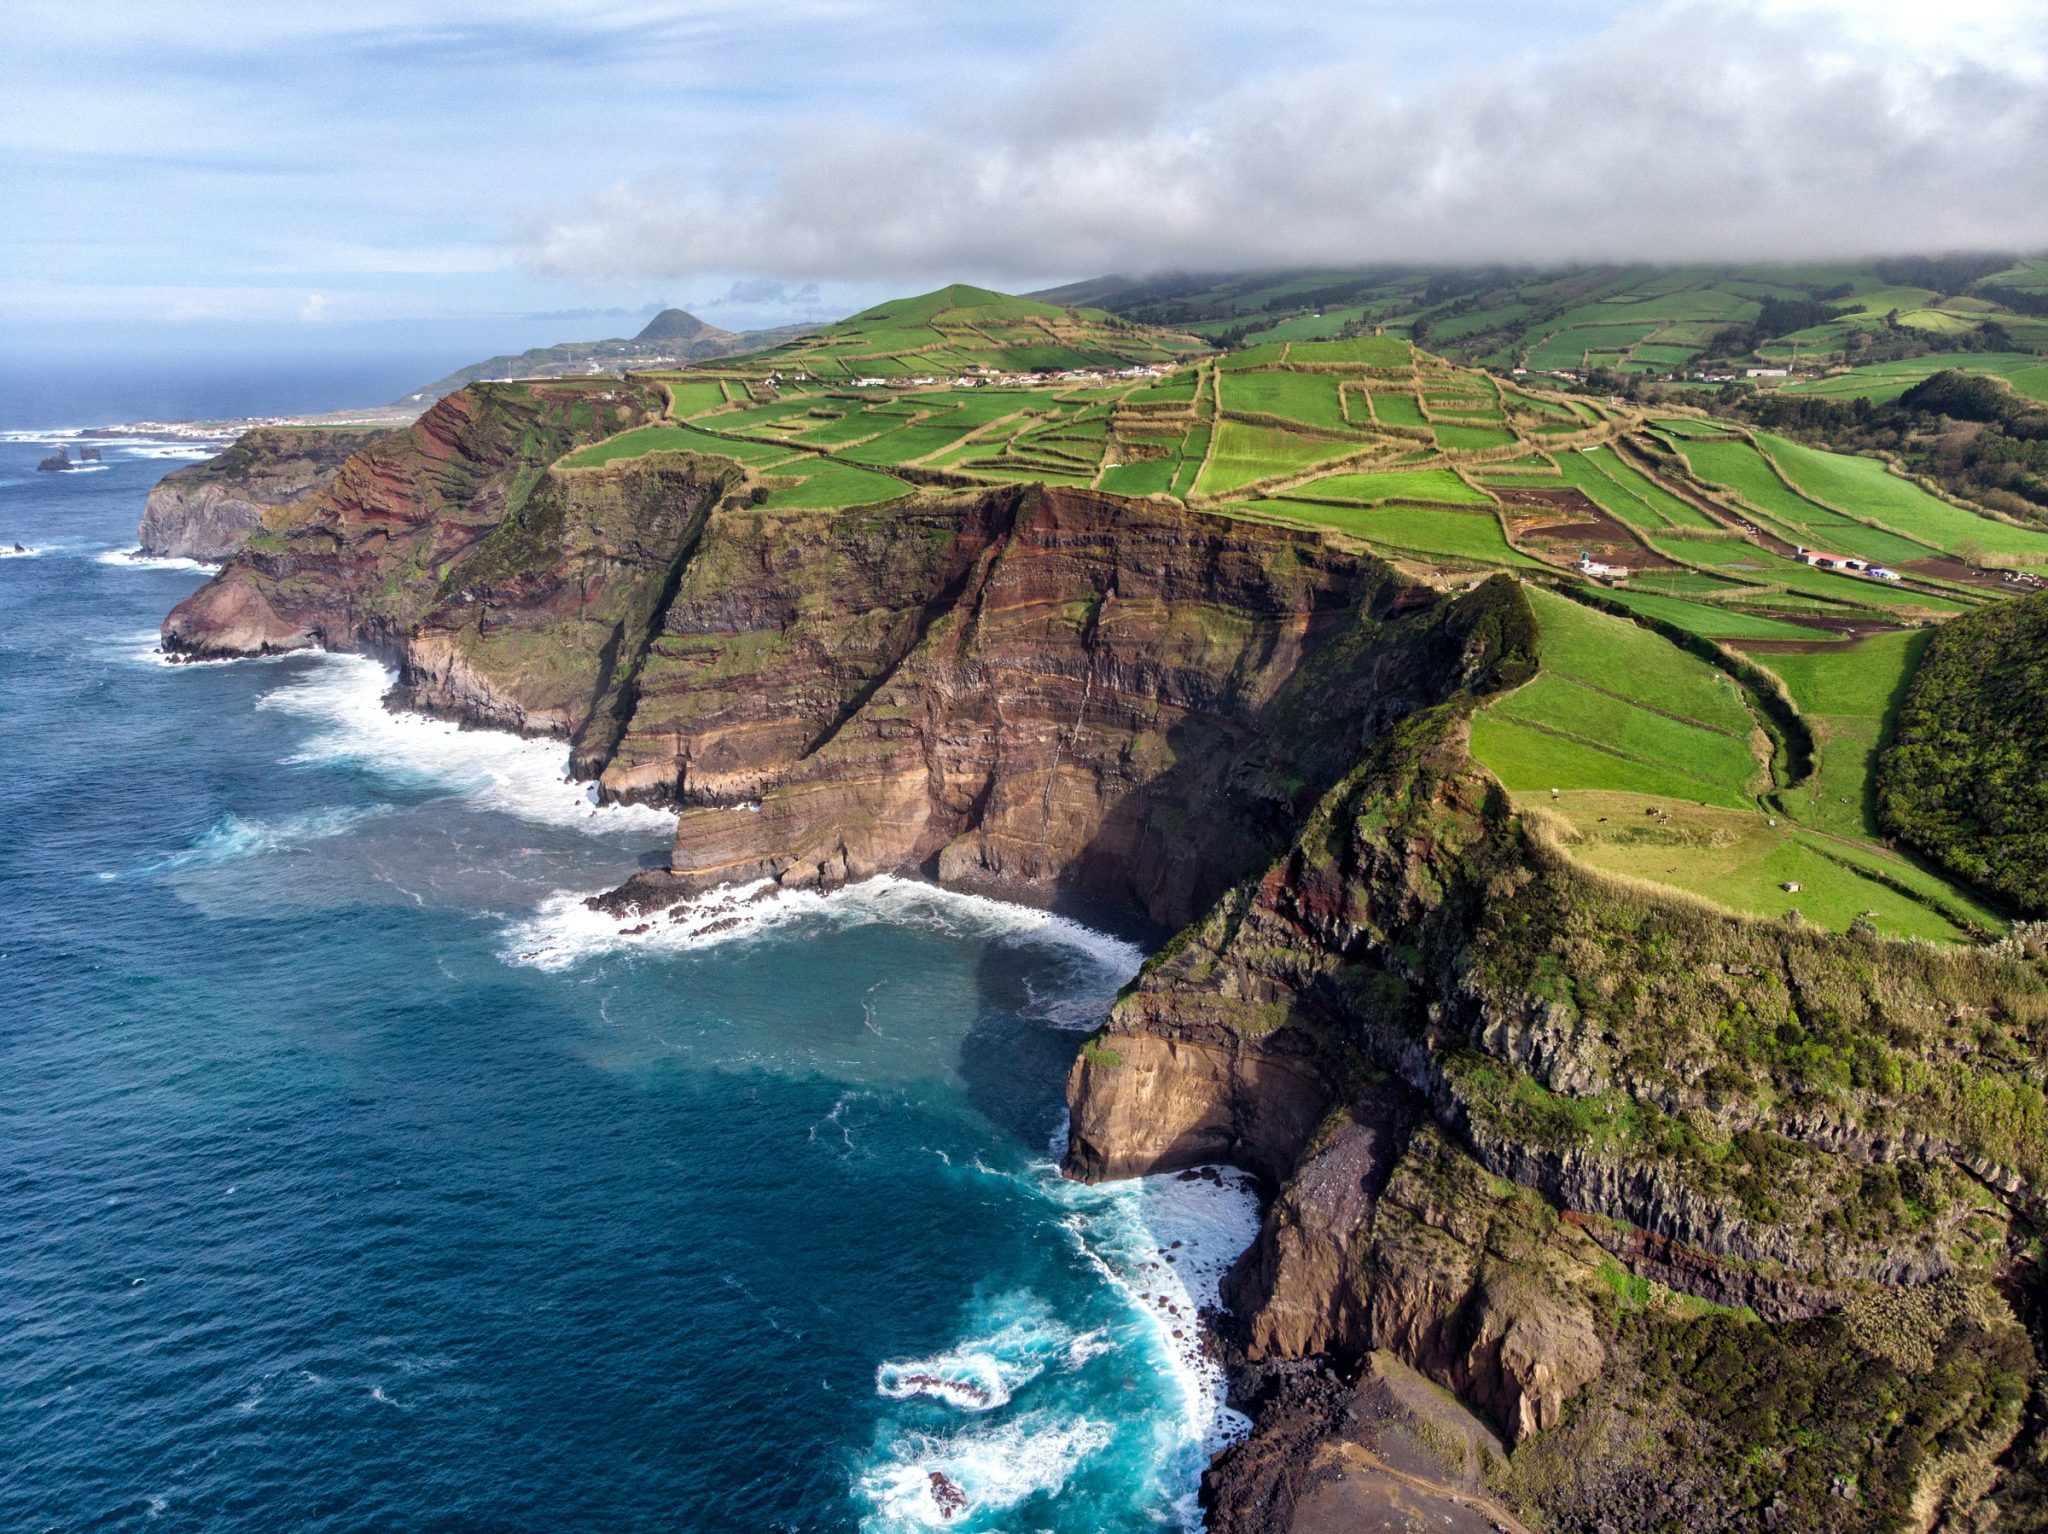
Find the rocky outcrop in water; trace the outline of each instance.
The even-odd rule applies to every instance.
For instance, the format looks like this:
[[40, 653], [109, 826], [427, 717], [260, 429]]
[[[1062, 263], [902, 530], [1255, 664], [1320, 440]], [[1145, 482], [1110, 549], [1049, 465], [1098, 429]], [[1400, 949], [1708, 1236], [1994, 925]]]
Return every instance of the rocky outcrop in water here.
[[151, 491], [138, 532], [143, 553], [220, 562], [238, 551], [271, 510], [301, 502], [328, 485], [351, 455], [389, 435], [384, 428], [262, 427], [249, 430], [215, 458], [174, 469]]

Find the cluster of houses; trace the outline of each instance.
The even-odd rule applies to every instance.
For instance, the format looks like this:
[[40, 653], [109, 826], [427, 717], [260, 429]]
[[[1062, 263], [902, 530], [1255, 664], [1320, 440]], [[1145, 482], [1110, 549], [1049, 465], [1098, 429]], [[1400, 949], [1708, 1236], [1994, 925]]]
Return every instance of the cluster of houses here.
[[1086, 385], [1103, 385], [1116, 381], [1144, 381], [1168, 376], [1172, 368], [1157, 364], [1137, 364], [1114, 370], [1093, 369], [1043, 370], [1007, 374], [986, 365], [972, 365], [951, 379], [943, 380], [935, 376], [895, 377], [861, 377], [850, 380], [850, 387], [910, 389], [944, 386], [962, 389], [980, 387], [1041, 388], [1051, 383]]
[[1795, 545], [1795, 558], [1801, 563], [1820, 569], [1843, 573], [1859, 574], [1871, 579], [1896, 583], [1902, 579], [1899, 573], [1881, 565], [1873, 564], [1855, 557], [1825, 554]]

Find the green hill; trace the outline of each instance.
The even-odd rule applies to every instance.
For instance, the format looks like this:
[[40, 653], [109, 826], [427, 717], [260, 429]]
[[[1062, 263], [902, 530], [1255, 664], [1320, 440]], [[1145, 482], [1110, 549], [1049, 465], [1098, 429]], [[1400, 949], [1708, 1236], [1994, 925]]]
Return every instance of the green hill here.
[[[1397, 267], [1093, 280], [1038, 294], [1051, 301], [1098, 305], [1137, 321], [1183, 328], [1213, 340], [1254, 343], [1329, 338], [1379, 326], [1453, 358], [1498, 367], [1573, 373], [1600, 367], [1661, 377], [1782, 366], [1817, 377], [1872, 367], [1871, 389], [1898, 392], [1899, 367], [1923, 356], [1988, 354], [1994, 370], [2013, 371], [2048, 350], [2048, 260], [1996, 256], [1803, 264], [1518, 268]], [[1971, 363], [1950, 359], [1904, 379]]]
[[1198, 338], [1128, 322], [1104, 310], [1057, 305], [957, 283], [930, 293], [881, 304], [736, 365], [758, 372], [801, 372], [820, 379], [946, 377], [976, 367], [1017, 374], [1168, 362], [1208, 350]]
[[562, 343], [492, 357], [465, 367], [421, 387], [394, 403], [409, 406], [423, 406], [478, 381], [569, 376], [692, 364], [773, 346], [809, 330], [810, 326], [788, 326], [739, 333], [713, 326], [682, 310], [670, 308], [659, 313], [634, 338]]

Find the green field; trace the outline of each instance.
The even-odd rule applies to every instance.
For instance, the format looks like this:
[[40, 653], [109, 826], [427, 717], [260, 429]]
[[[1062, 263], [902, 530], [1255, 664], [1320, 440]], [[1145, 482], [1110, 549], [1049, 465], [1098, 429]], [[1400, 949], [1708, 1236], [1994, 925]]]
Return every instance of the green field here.
[[1216, 424], [1213, 443], [1195, 490], [1204, 495], [1226, 495], [1252, 482], [1304, 470], [1319, 463], [1352, 455], [1362, 450], [1362, 443], [1305, 437], [1278, 429], [1225, 419]]
[[1612, 516], [1637, 531], [1650, 532], [1683, 527], [1710, 528], [1715, 525], [1711, 519], [1622, 462], [1610, 447], [1558, 453], [1556, 461], [1564, 479]]
[[1533, 682], [1488, 705], [1472, 721], [1472, 753], [1518, 796], [1548, 796], [1550, 790], [1618, 790], [1734, 807], [1747, 805], [1762, 768], [1748, 744], [1754, 725], [1733, 684], [1720, 672], [1628, 620], [1594, 611], [1548, 591], [1525, 587], [1539, 622], [1543, 670]]
[[596, 443], [560, 460], [563, 468], [585, 468], [660, 452], [679, 451], [719, 455], [750, 464], [762, 464], [789, 457], [788, 447], [726, 439], [685, 424], [663, 424], [636, 428]]
[[897, 427], [871, 440], [858, 443], [841, 449], [838, 456], [859, 463], [881, 466], [894, 466], [935, 454], [957, 443], [971, 425], [933, 426], [918, 424]]
[[1515, 434], [1508, 429], [1485, 426], [1447, 425], [1440, 422], [1433, 425], [1432, 429], [1439, 445], [1446, 451], [1461, 452], [1475, 452], [1510, 446], [1517, 441]]
[[1795, 492], [1781, 478], [1761, 452], [1748, 441], [1704, 441], [1695, 439], [1684, 444], [1684, 457], [1697, 477], [1733, 491], [1761, 514], [1775, 521], [1790, 540], [1831, 552], [1855, 555], [1874, 562], [1898, 565], [1929, 556], [1933, 550], [1892, 533], [1862, 525]]
[[797, 484], [772, 487], [764, 504], [772, 508], [831, 508], [856, 506], [889, 500], [908, 493], [910, 487], [892, 476], [850, 464], [812, 459], [803, 464], [777, 469], [767, 476], [772, 479], [809, 469]]
[[1756, 659], [1779, 676], [1815, 732], [1819, 760], [1812, 779], [1782, 795], [1789, 809], [1805, 823], [1845, 836], [1868, 839], [1877, 837], [1873, 781], [1874, 757], [1930, 633], [1924, 630], [1874, 635], [1849, 646], [1818, 652], [1757, 655]]
[[1297, 342], [1290, 347], [1288, 355], [1290, 361], [1308, 364], [1339, 364], [1383, 368], [1407, 367], [1413, 360], [1413, 351], [1409, 343], [1402, 338], [1381, 336], [1307, 343]]
[[1491, 499], [1446, 468], [1342, 473], [1325, 476], [1279, 494], [1281, 499], [1298, 499], [1372, 506], [1394, 501], [1408, 501], [1459, 506], [1491, 506]]
[[1708, 638], [1725, 640], [1762, 639], [1810, 641], [1827, 637], [1823, 631], [1736, 609], [1711, 601], [1696, 601], [1639, 588], [1640, 578], [1628, 588], [1620, 588], [1607, 592], [1607, 598], [1636, 612]]
[[2022, 528], [1981, 516], [1938, 498], [1911, 481], [1894, 474], [1879, 460], [1816, 450], [1766, 434], [1758, 439], [1790, 480], [1811, 497], [1950, 552], [1969, 546], [1991, 555], [2020, 558], [2028, 562], [2048, 561], [2048, 533]]
[[1730, 435], [1734, 431], [1733, 427], [1725, 423], [1709, 421], [1699, 421], [1681, 418], [1667, 418], [1654, 421], [1655, 429], [1677, 437], [1717, 437]]
[[669, 385], [671, 413], [680, 418], [698, 414], [717, 408], [726, 403], [725, 393], [719, 381], [708, 379], [680, 379]]
[[1181, 465], [1178, 454], [1164, 457], [1114, 465], [1103, 468], [1097, 486], [1108, 492], [1133, 496], [1170, 493]]
[[1407, 390], [1377, 389], [1370, 390], [1373, 411], [1377, 420], [1383, 425], [1423, 428], [1428, 424], [1415, 395]]
[[1820, 378], [1796, 380], [1784, 386], [1787, 392], [1840, 399], [1865, 398], [1875, 403], [1890, 403], [1917, 383], [1939, 371], [1954, 369], [2006, 378], [2021, 395], [2048, 403], [2048, 364], [2039, 354], [2010, 352], [1994, 353], [1950, 352], [1897, 361], [1869, 364]]
[[[1574, 792], [1537, 802], [1571, 829], [1570, 852], [1582, 862], [1608, 873], [1688, 890], [1733, 911], [1764, 919], [1782, 918], [1795, 911], [1804, 919], [1841, 932], [1863, 916], [1889, 934], [1951, 942], [1966, 936], [1957, 916], [1995, 929], [1998, 922], [1943, 883], [1897, 857], [1809, 831], [1787, 819], [1756, 812], [1689, 803], [1674, 797], [1597, 790]], [[1917, 892], [1917, 898], [1894, 887], [1902, 884]]]
[[1896, 934], [1954, 941], [1966, 922], [1997, 926], [1995, 918], [1941, 880], [1871, 844], [1866, 808], [1870, 755], [1925, 635], [1896, 633], [1826, 651], [1767, 655], [1816, 730], [1819, 764], [1806, 784], [1780, 794], [1791, 817], [1764, 809], [1752, 796], [1767, 781], [1738, 687], [1725, 674], [1628, 623], [1533, 589], [1545, 668], [1536, 680], [1486, 707], [1472, 721], [1472, 751], [1521, 801], [1553, 816], [1573, 854], [1596, 869], [1682, 888], [1752, 916], [1779, 916], [1791, 911], [1838, 930], [1863, 917]]
[[1331, 530], [1370, 541], [1380, 550], [1392, 556], [1414, 555], [1492, 565], [1529, 567], [1536, 563], [1509, 546], [1496, 517], [1491, 512], [1407, 505], [1344, 506], [1273, 500], [1242, 509], [1260, 519]]
[[1341, 432], [1350, 429], [1339, 400], [1339, 375], [1292, 372], [1229, 373], [1220, 384], [1222, 406], [1226, 412], [1271, 416]]

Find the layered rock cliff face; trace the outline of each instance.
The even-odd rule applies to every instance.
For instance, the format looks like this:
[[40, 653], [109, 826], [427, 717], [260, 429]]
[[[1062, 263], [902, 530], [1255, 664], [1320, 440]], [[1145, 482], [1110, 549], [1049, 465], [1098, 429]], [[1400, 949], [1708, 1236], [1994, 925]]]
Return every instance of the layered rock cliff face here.
[[[1548, 847], [1464, 753], [1462, 699], [1390, 731], [1319, 805], [1285, 855], [1231, 892], [1156, 957], [1073, 1068], [1070, 1172], [1118, 1176], [1224, 1158], [1276, 1175], [1279, 1191], [1258, 1242], [1225, 1285], [1247, 1367], [1314, 1356], [1342, 1372], [1382, 1349], [1453, 1390], [1518, 1447], [1503, 1482], [1526, 1512], [1556, 1527], [1750, 1528], [1768, 1507], [1797, 1528], [1972, 1527], [1989, 1513], [1994, 1460], [2020, 1431], [2032, 1346], [1995, 1285], [2028, 1280], [2048, 1153], [2041, 1115], [2048, 993], [2032, 939], [1959, 952], [1738, 920], [1599, 879]], [[1256, 1437], [1216, 1481], [1220, 1528], [1267, 1527], [1227, 1498], [1260, 1486], [1267, 1521], [1274, 1477], [1244, 1467], [1272, 1446]], [[1766, 1366], [1801, 1384], [1778, 1420], [1746, 1419], [1733, 1379]], [[1672, 1360], [1726, 1351], [1745, 1364], [1703, 1387]], [[1862, 1488], [1830, 1502], [1815, 1486]]]
[[[1510, 579], [1440, 596], [1323, 537], [1085, 492], [1028, 487], [922, 494], [877, 508], [794, 512], [755, 504], [755, 481], [731, 462], [672, 453], [570, 469], [561, 454], [658, 409], [648, 393], [563, 386], [468, 390], [350, 463], [326, 491], [281, 512], [164, 629], [172, 650], [216, 655], [329, 644], [392, 658], [405, 705], [570, 740], [574, 769], [610, 794], [679, 808], [670, 866], [636, 876], [604, 902], [637, 922], [716, 884], [765, 879], [814, 888], [897, 870], [1042, 900], [1107, 901], [1177, 928], [1073, 1067], [1068, 1172], [1092, 1180], [1228, 1160], [1262, 1176], [1274, 1195], [1259, 1239], [1226, 1283], [1234, 1379], [1261, 1427], [1210, 1479], [1212, 1529], [1310, 1529], [1424, 1496], [1448, 1523], [1558, 1529], [2014, 1529], [2042, 1502], [2037, 1240], [2048, 1169], [2048, 994], [2040, 933], [1964, 952], [1737, 919], [1592, 875], [1550, 844], [1464, 751], [1470, 710], [1541, 665], [1535, 615]], [[1417, 1373], [1464, 1404], [1434, 1406]]]
[[151, 491], [138, 532], [144, 554], [221, 562], [239, 551], [269, 511], [302, 501], [326, 487], [351, 455], [392, 434], [388, 429], [261, 427], [245, 433], [217, 457], [172, 471]]
[[704, 512], [731, 480], [726, 466], [663, 458], [607, 470], [550, 472], [550, 465], [568, 451], [657, 414], [663, 401], [651, 388], [566, 384], [475, 387], [441, 402], [412, 427], [352, 456], [323, 492], [267, 513], [265, 524], [212, 582], [177, 607], [164, 623], [163, 644], [172, 655], [204, 656], [269, 653], [316, 646], [378, 654], [400, 667], [402, 702], [419, 709], [532, 733], [607, 735], [636, 659]]
[[1289, 530], [1217, 520], [1169, 505], [1023, 486], [838, 514], [725, 511], [712, 518], [647, 659], [631, 724], [602, 781], [609, 794], [676, 802], [682, 810], [670, 869], [637, 878], [620, 897], [642, 910], [720, 884], [764, 879], [823, 888], [889, 870], [917, 869], [949, 883], [1117, 902], [1175, 926], [1284, 842], [1288, 829], [1366, 736], [1456, 684], [1469, 631], [1489, 599], [1440, 606], [1374, 561]]

